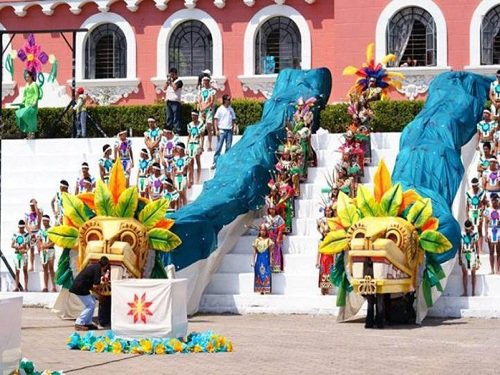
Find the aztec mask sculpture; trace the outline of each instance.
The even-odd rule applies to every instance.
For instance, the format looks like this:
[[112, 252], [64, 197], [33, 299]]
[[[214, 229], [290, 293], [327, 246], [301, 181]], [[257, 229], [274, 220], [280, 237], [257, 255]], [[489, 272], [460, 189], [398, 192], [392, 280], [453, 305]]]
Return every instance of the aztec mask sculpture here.
[[[109, 186], [99, 180], [94, 193], [85, 193], [74, 196], [64, 192], [62, 197], [64, 214], [63, 225], [52, 227], [49, 231], [49, 238], [58, 246], [65, 248], [58, 267], [58, 277], [64, 273], [64, 266], [69, 272], [69, 251], [78, 251], [77, 269], [81, 270], [90, 264], [95, 263], [104, 255], [111, 261], [111, 280], [131, 278], [167, 278], [160, 253], [171, 251], [180, 245], [181, 241], [178, 236], [169, 230], [174, 222], [164, 217], [170, 202], [164, 198], [152, 201], [139, 197], [137, 187], [133, 186], [126, 188], [126, 178], [120, 160], [116, 160], [110, 173]], [[154, 251], [154, 264], [149, 275], [146, 274], [146, 265], [150, 256], [150, 250]], [[101, 285], [100, 293], [106, 295], [111, 294], [110, 285]]]

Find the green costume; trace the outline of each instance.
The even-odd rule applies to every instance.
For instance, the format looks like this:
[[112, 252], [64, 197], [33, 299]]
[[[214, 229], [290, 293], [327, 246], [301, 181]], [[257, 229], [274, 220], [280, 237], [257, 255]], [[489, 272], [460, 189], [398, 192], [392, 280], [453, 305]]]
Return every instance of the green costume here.
[[16, 117], [16, 122], [22, 132], [26, 133], [35, 132], [37, 131], [37, 120], [38, 108], [39, 92], [39, 88], [36, 82], [32, 82], [32, 83], [26, 86], [23, 93], [23, 100], [22, 107], [15, 111]]

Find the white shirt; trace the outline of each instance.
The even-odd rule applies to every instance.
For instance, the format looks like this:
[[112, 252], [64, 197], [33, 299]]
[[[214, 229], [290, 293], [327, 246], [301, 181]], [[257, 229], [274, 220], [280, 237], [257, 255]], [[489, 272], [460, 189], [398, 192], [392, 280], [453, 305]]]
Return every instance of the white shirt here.
[[182, 89], [183, 83], [178, 77], [173, 83], [179, 87], [175, 91], [172, 85], [168, 85], [166, 91], [166, 95], [165, 99], [168, 101], [175, 101], [179, 102], [181, 101]]
[[500, 100], [500, 89], [498, 92], [496, 87], [500, 85], [498, 81], [496, 80], [492, 82], [491, 81], [490, 87], [490, 91], [494, 94], [495, 98], [497, 101]]
[[232, 107], [230, 106], [226, 108], [224, 105], [220, 105], [222, 106], [219, 106], [215, 114], [214, 118], [218, 120], [218, 128], [224, 130], [231, 130], [233, 127], [233, 121], [237, 120], [236, 119], [236, 116], [234, 111]]

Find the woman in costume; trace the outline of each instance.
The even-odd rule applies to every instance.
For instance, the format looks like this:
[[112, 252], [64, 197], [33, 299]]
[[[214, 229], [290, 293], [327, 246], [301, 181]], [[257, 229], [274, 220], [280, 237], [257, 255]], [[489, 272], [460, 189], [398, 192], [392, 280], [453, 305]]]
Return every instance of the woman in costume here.
[[36, 73], [31, 71], [26, 70], [24, 73], [24, 78], [26, 82], [23, 93], [23, 100], [20, 108], [16, 110], [15, 114], [16, 116], [16, 122], [19, 128], [23, 133], [27, 133], [28, 139], [33, 139], [37, 128], [38, 102], [40, 98], [40, 93], [39, 88], [36, 82]]
[[133, 154], [132, 149], [132, 141], [127, 138], [127, 130], [123, 129], [118, 133], [117, 138], [115, 142], [114, 149], [114, 155], [115, 161], [119, 157], [123, 167], [125, 173], [126, 179], [126, 186], [129, 187], [130, 175], [131, 171], [134, 166]]
[[[319, 271], [319, 276], [318, 285], [321, 290], [321, 295], [327, 295], [333, 287], [333, 285], [330, 280], [330, 274], [332, 269], [334, 265], [334, 256], [331, 254], [321, 254], [318, 246], [318, 252], [317, 256], [316, 267]], [[317, 228], [321, 236], [321, 242], [325, 237], [329, 233], [330, 229], [326, 219], [334, 217], [334, 210], [332, 206], [328, 205], [324, 209], [324, 216], [319, 219], [317, 224]]]
[[268, 232], [269, 238], [273, 241], [274, 245], [271, 257], [271, 269], [273, 273], [278, 273], [283, 272], [284, 268], [282, 246], [283, 238], [283, 234], [285, 227], [285, 222], [282, 217], [277, 214], [274, 206], [269, 206], [267, 210], [267, 215], [264, 216], [264, 223]]
[[259, 228], [259, 234], [253, 243], [253, 258], [252, 267], [254, 267], [254, 292], [262, 294], [270, 294], [272, 291], [271, 257], [274, 246], [273, 241], [268, 236], [268, 232], [264, 223]]
[[294, 216], [294, 205], [295, 193], [294, 189], [291, 184], [291, 180], [287, 172], [283, 172], [280, 176], [279, 188], [279, 193], [280, 199], [277, 206], [285, 206], [283, 211], [284, 217], [282, 216], [285, 222], [285, 233], [291, 233], [292, 229], [292, 220]]
[[[198, 112], [194, 111], [191, 114], [192, 120], [187, 126], [188, 133], [188, 137], [187, 141], [188, 145], [187, 153], [188, 157], [192, 160], [192, 164], [189, 171], [190, 175], [190, 184], [192, 184], [194, 180], [194, 161], [196, 161], [197, 171], [197, 181], [199, 182], [201, 175], [201, 155], [203, 152], [203, 144], [204, 138], [203, 134], [205, 128], [203, 123], [199, 121], [199, 117]], [[192, 187], [189, 184], [188, 188]]]

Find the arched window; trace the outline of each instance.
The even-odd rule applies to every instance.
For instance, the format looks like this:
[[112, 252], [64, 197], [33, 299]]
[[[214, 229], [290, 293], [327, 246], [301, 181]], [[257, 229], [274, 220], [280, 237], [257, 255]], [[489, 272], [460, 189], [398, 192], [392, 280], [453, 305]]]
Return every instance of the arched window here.
[[405, 7], [398, 12], [390, 19], [386, 33], [388, 53], [393, 53], [398, 57], [393, 66], [436, 66], [436, 25], [431, 14], [424, 9], [419, 7]]
[[488, 11], [484, 17], [481, 24], [481, 65], [493, 65], [500, 64], [500, 6], [496, 6]]
[[110, 23], [106, 23], [98, 26], [90, 32], [85, 43], [85, 79], [103, 79], [126, 78], [127, 74], [127, 42], [123, 31], [116, 25]]
[[277, 73], [286, 68], [300, 68], [301, 58], [301, 37], [299, 29], [296, 24], [288, 17], [279, 16], [273, 17], [263, 23], [256, 35], [255, 42], [255, 74], [270, 74]]
[[168, 68], [177, 68], [179, 76], [198, 76], [200, 72], [206, 69], [213, 71], [213, 45], [212, 36], [209, 30], [205, 24], [196, 20], [189, 20], [182, 23], [175, 27], [169, 40]]

